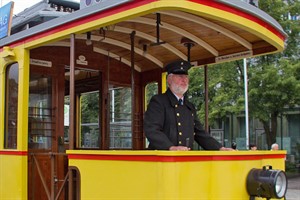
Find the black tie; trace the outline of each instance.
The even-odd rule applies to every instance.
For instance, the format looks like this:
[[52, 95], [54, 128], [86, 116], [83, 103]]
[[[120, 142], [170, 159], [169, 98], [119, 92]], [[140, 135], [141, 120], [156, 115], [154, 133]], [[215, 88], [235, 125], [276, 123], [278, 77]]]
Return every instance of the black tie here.
[[179, 105], [183, 105], [183, 103], [182, 99], [179, 99]]

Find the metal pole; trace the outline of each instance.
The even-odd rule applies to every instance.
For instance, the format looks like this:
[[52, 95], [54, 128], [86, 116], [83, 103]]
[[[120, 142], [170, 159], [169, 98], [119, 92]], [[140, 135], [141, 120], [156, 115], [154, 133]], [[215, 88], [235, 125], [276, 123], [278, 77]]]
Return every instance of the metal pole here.
[[207, 104], [209, 103], [208, 100], [208, 67], [206, 64], [204, 67], [205, 85], [205, 132], [208, 133], [209, 133], [209, 129], [208, 114], [209, 105]]
[[246, 132], [246, 149], [249, 149], [249, 124], [248, 107], [248, 86], [247, 69], [247, 62], [246, 58], [243, 59], [244, 63], [244, 89], [245, 95], [244, 93], [245, 97], [245, 116]]
[[70, 40], [71, 45], [70, 50], [70, 76], [69, 95], [70, 101], [69, 124], [69, 149], [72, 150], [74, 149], [74, 144], [75, 126], [75, 84], [75, 36], [76, 35], [72, 34]]
[[[71, 43], [70, 52], [70, 84], [69, 88], [70, 106], [70, 113], [69, 121], [70, 119], [69, 126], [69, 149], [72, 150], [74, 149], [74, 145], [75, 125], [75, 34], [71, 34], [70, 43]], [[69, 169], [69, 188], [68, 192], [69, 196], [69, 200], [73, 199], [73, 173], [71, 169]]]
[[135, 45], [134, 47], [135, 40], [135, 36], [136, 32], [134, 31], [132, 31], [131, 35], [130, 33], [131, 43], [131, 107], [132, 105], [131, 110], [132, 114], [131, 115], [132, 120], [131, 123], [132, 139], [133, 143], [133, 149], [134, 149], [136, 145], [136, 140], [135, 142], [136, 137], [135, 132], [135, 97], [135, 89], [134, 72], [134, 64], [135, 56], [134, 58], [135, 50]]

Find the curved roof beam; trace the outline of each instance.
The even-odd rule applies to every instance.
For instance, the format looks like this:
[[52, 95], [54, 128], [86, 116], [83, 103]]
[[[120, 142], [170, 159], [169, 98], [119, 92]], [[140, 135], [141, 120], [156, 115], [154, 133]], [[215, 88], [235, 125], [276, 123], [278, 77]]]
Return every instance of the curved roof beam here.
[[[125, 33], [131, 33], [132, 31], [136, 31], [136, 36], [138, 36], [142, 38], [144, 38], [155, 43], [156, 41], [157, 43], [157, 38], [145, 33], [141, 32], [142, 31], [137, 31], [133, 29], [117, 26], [115, 26], [114, 31]], [[187, 56], [183, 53], [171, 45], [167, 43], [163, 43], [165, 44], [161, 44], [161, 46], [167, 49], [172, 52], [179, 57], [184, 60], [187, 60]]]
[[[217, 50], [207, 43], [201, 39], [194, 35], [188, 32], [183, 29], [177, 27], [173, 25], [163, 22], [162, 21], [162, 26], [160, 26], [160, 28], [164, 28], [179, 34], [183, 36], [184, 37], [188, 38], [204, 48], [208, 51], [215, 56], [219, 56], [219, 54]], [[125, 20], [131, 22], [132, 22], [145, 24], [153, 26], [156, 26], [156, 21], [152, 19], [150, 19], [143, 17], [137, 17], [137, 18]]]
[[[129, 66], [130, 68], [131, 66], [131, 62], [128, 60], [119, 56], [118, 55], [108, 51], [101, 49], [97, 47], [93, 47], [93, 51], [100, 54], [110, 57], [119, 61]], [[134, 67], [136, 71], [137, 70], [139, 72], [141, 72], [141, 68], [137, 65], [135, 63]]]
[[[112, 58], [118, 60], [123, 63], [129, 66], [130, 68], [131, 66], [131, 62], [128, 60], [119, 56], [120, 55], [115, 54], [99, 48], [98, 47], [94, 47], [93, 50], [94, 52], [99, 53], [101, 54]], [[55, 46], [66, 47], [70, 47], [70, 42], [66, 42], [61, 41], [57, 42], [50, 44], [44, 46]], [[141, 72], [141, 68], [139, 66], [135, 64], [135, 70], [139, 71], [140, 72]]]
[[[118, 46], [128, 50], [131, 51], [131, 45], [128, 44], [120, 41], [105, 37], [107, 38], [103, 39], [103, 37], [92, 35], [91, 40], [94, 41], [100, 41], [101, 39], [101, 42], [116, 45], [114, 46]], [[135, 53], [136, 53], [148, 59], [160, 67], [163, 68], [164, 66], [162, 62], [153, 56], [148, 53], [146, 54], [144, 54], [143, 50], [140, 49], [136, 47], [134, 48]], [[81, 39], [86, 40], [86, 39], [85, 35], [76, 35], [76, 39]]]
[[234, 40], [239, 43], [245, 47], [250, 50], [252, 50], [252, 44], [248, 42], [248, 41], [231, 31], [219, 25], [209, 21], [197, 16], [191, 14], [175, 11], [171, 11], [173, 12], [159, 12], [165, 15], [167, 15], [179, 18], [199, 24], [205, 26], [223, 34], [224, 35]]

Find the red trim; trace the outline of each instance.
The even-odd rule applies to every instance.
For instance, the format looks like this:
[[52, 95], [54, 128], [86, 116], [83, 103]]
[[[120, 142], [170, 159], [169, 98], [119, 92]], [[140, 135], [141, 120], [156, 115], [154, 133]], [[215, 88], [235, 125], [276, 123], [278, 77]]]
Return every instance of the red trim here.
[[217, 155], [189, 156], [170, 156], [148, 155], [106, 155], [86, 154], [69, 154], [68, 157], [69, 159], [78, 160], [104, 160], [127, 161], [141, 161], [148, 162], [146, 161], [155, 162], [180, 162], [203, 161], [229, 161], [250, 160], [274, 159], [284, 159], [285, 155], [281, 154], [259, 155]]
[[[27, 43], [44, 37], [58, 32], [63, 31], [76, 26], [89, 22], [105, 17], [121, 12], [153, 2], [158, 1], [156, 0], [134, 0], [133, 2], [129, 2], [129, 3], [118, 6], [90, 16], [83, 18], [77, 20], [60, 26], [32, 36], [29, 36], [26, 40], [26, 38], [21, 39], [21, 40], [11, 44], [10, 46], [12, 47], [17, 46], [23, 43]], [[212, 7], [232, 13], [248, 19], [257, 23], [265, 27], [275, 34], [284, 41], [285, 38], [286, 37], [279, 32], [272, 26], [260, 19], [247, 13], [241, 11], [235, 8], [230, 7], [219, 2], [214, 1], [200, 0], [189, 0], [189, 1], [201, 4]]]
[[217, 1], [198, 0], [189, 0], [189, 1], [205, 5], [211, 7], [215, 8], [232, 13], [250, 20], [255, 22], [266, 28], [272, 32], [276, 35], [282, 40], [284, 41], [286, 37], [286, 36], [281, 33], [275, 28], [261, 19], [255, 16], [251, 15], [247, 13], [237, 9], [238, 8], [231, 7], [227, 5], [221, 3]]
[[85, 18], [81, 18], [77, 20], [59, 26], [52, 29], [50, 29], [32, 36], [28, 36], [28, 38], [22, 38], [21, 40], [11, 44], [10, 46], [13, 47], [17, 46], [23, 43], [27, 43], [47, 36], [50, 35], [63, 31], [89, 22], [109, 16], [137, 7], [153, 2], [158, 1], [156, 0], [135, 0], [132, 2], [128, 2], [130, 3], [120, 5], [103, 11], [86, 17]]
[[27, 156], [28, 154], [28, 152], [26, 151], [0, 151], [0, 155], [10, 155], [23, 156]]

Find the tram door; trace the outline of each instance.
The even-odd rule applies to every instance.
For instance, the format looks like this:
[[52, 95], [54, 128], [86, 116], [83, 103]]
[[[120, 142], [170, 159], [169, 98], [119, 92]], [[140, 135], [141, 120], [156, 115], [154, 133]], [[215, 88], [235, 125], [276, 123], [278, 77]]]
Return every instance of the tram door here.
[[59, 77], [61, 73], [53, 72], [43, 69], [41, 70], [37, 67], [31, 66], [29, 92], [28, 127], [28, 199], [32, 200], [55, 199], [64, 199], [67, 194], [67, 190], [64, 186], [64, 178], [67, 171], [67, 158], [65, 154], [63, 137], [64, 133], [63, 126], [63, 122], [64, 80], [63, 82], [64, 77]]

